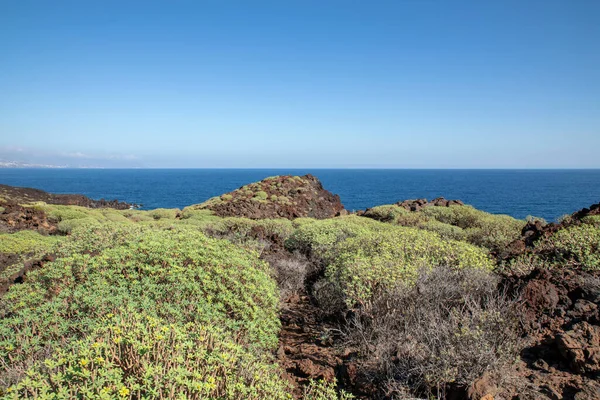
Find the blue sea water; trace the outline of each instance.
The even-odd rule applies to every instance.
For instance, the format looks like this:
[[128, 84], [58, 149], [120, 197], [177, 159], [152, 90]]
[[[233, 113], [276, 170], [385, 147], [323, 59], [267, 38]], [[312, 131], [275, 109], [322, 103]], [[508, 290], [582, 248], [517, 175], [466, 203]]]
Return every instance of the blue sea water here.
[[181, 208], [233, 190], [243, 185], [270, 176], [287, 174], [300, 175], [311, 173], [321, 180], [325, 188], [339, 195], [346, 208], [350, 210], [363, 209], [377, 205], [393, 203], [404, 199], [445, 197], [449, 199], [459, 199], [480, 209], [493, 213], [508, 214], [518, 218], [534, 215], [551, 221], [561, 216], [600, 201], [600, 170], [411, 170], [341, 169], [0, 169], [0, 183], [8, 185], [37, 188], [54, 193], [78, 193], [97, 199], [116, 199], [132, 203], [142, 204], [144, 209], [163, 208]]

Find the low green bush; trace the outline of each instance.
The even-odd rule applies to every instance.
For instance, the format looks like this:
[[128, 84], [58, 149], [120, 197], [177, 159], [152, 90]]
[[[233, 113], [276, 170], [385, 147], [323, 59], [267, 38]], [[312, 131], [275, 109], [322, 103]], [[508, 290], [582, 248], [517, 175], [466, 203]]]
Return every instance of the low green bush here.
[[70, 219], [64, 220], [59, 222], [57, 226], [58, 231], [64, 234], [68, 234], [72, 232], [76, 228], [81, 227], [85, 227], [95, 225], [99, 225], [100, 223], [98, 220], [92, 217], [83, 217], [85, 218]]
[[443, 240], [438, 234], [413, 228], [399, 227], [392, 229], [362, 234], [349, 238], [330, 250], [331, 263], [326, 268], [326, 278], [342, 289], [347, 305], [351, 307], [357, 304], [362, 304], [370, 299], [374, 289], [385, 287], [390, 288], [401, 283], [409, 283], [415, 280], [419, 271], [439, 266], [445, 266], [458, 269], [468, 268], [490, 270], [494, 269], [494, 264], [485, 251], [477, 247], [464, 242], [448, 240]]
[[83, 207], [77, 206], [53, 205], [46, 205], [41, 207], [47, 214], [49, 219], [56, 222], [75, 219], [81, 219], [90, 217], [94, 217], [97, 219], [104, 219], [100, 211]]
[[48, 236], [42, 235], [35, 231], [24, 230], [13, 233], [0, 233], [0, 253], [17, 254], [26, 255], [24, 254], [34, 253], [38, 254], [49, 251], [54, 245], [60, 241], [60, 238], [53, 236]]
[[215, 326], [190, 323], [183, 325], [173, 324], [167, 320], [140, 314], [137, 310], [123, 309], [117, 314], [107, 316], [91, 334], [83, 340], [79, 340], [69, 349], [58, 349], [54, 355], [43, 362], [43, 368], [29, 370], [25, 378], [8, 388], [8, 397], [20, 398], [27, 396], [43, 398], [52, 394], [58, 394], [63, 398], [93, 398], [104, 399], [127, 398], [174, 398], [199, 399], [210, 398], [233, 399], [290, 399], [287, 386], [279, 377], [276, 366], [268, 356], [254, 353], [234, 341], [224, 332]]
[[271, 352], [277, 344], [278, 320], [278, 291], [267, 264], [256, 255], [222, 240], [211, 239], [194, 229], [177, 228], [166, 231], [158, 228], [123, 224], [106, 223], [98, 226], [76, 228], [57, 252], [57, 260], [29, 273], [27, 281], [20, 285], [13, 285], [0, 304], [0, 352], [5, 368], [0, 374], [0, 394], [12, 393], [12, 397], [56, 395], [69, 398], [90, 396], [102, 398], [173, 397], [173, 393], [185, 393], [187, 398], [288, 398], [287, 388], [274, 369]]
[[160, 208], [148, 211], [149, 215], [155, 220], [166, 219], [170, 220], [174, 220], [180, 211], [179, 209], [169, 209]]
[[560, 230], [550, 237], [537, 242], [536, 249], [540, 251], [556, 263], [559, 264], [565, 264], [577, 266], [587, 270], [600, 270], [600, 228], [591, 223], [584, 223], [584, 224], [573, 226]]
[[268, 194], [262, 190], [255, 193], [254, 198], [255, 198], [261, 201], [267, 200], [268, 196]]
[[137, 210], [123, 210], [125, 211], [121, 211], [121, 213], [124, 217], [133, 222], [151, 221], [153, 219], [147, 211]]
[[516, 219], [506, 215], [495, 215], [478, 210], [470, 206], [453, 206], [449, 207], [426, 207], [419, 211], [421, 213], [440, 222], [458, 227], [465, 230], [466, 240], [473, 244], [484, 247], [494, 252], [497, 252], [516, 239], [520, 238], [522, 229], [525, 225], [525, 221]]
[[588, 224], [597, 227], [595, 228], [600, 228], [600, 215], [594, 215], [592, 216], [587, 216], [581, 219], [584, 224]]
[[470, 206], [460, 206], [440, 207], [432, 206], [426, 207], [416, 212], [412, 212], [396, 205], [382, 205], [368, 210], [363, 216], [380, 221], [408, 227], [414, 227], [435, 232], [448, 239], [461, 240], [486, 248], [493, 252], [497, 252], [514, 240], [518, 239], [526, 221], [517, 220], [509, 216], [490, 214], [476, 209]]
[[[489, 270], [494, 269], [494, 264], [485, 250], [464, 242], [444, 239], [439, 234], [419, 229], [391, 225], [366, 218], [354, 216], [349, 216], [303, 223], [297, 228], [285, 244], [290, 251], [298, 251], [312, 257], [325, 268], [325, 275], [330, 285], [321, 285], [330, 291], [338, 293], [344, 297], [343, 301], [350, 307], [368, 301], [374, 289], [380, 287], [392, 287], [397, 284], [413, 281], [419, 270], [443, 265], [455, 268], [471, 268]], [[322, 295], [337, 303], [339, 299], [334, 299], [321, 290]]]
[[304, 392], [302, 398], [305, 400], [348, 400], [356, 398], [343, 390], [338, 391], [336, 388], [336, 382], [329, 382], [322, 380], [313, 380], [311, 379], [308, 385], [304, 388]]
[[385, 230], [389, 228], [386, 225], [370, 219], [358, 217], [354, 215], [322, 220], [306, 219], [296, 219], [294, 222], [297, 228], [286, 242], [286, 248], [291, 251], [297, 251], [322, 260], [327, 263], [327, 252], [334, 246], [348, 238], [378, 230]]

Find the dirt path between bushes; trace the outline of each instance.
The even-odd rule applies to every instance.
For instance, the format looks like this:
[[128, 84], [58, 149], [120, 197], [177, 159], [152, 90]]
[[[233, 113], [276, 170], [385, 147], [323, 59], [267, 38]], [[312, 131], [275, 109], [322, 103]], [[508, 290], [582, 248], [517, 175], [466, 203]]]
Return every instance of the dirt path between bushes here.
[[336, 332], [334, 327], [320, 321], [318, 317], [318, 310], [312, 303], [309, 296], [305, 294], [288, 296], [283, 302], [280, 317], [282, 325], [279, 340], [279, 348], [277, 352], [277, 357], [280, 365], [285, 371], [285, 378], [294, 386], [294, 398], [302, 398], [304, 386], [308, 384], [310, 379], [333, 381], [339, 372], [343, 362], [333, 346]]

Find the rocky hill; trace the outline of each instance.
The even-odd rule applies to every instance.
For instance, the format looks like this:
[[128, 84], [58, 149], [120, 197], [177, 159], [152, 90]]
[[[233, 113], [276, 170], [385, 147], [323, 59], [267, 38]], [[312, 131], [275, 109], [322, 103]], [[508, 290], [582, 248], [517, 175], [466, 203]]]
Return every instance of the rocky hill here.
[[309, 174], [302, 176], [280, 176], [270, 177], [260, 181], [243, 186], [236, 190], [210, 199], [203, 203], [190, 207], [194, 209], [209, 209], [215, 214], [222, 217], [244, 217], [252, 219], [279, 218], [292, 219], [302, 217], [308, 217], [322, 219], [333, 217], [344, 213], [345, 211], [338, 195], [335, 195], [324, 189], [320, 181], [314, 176]]

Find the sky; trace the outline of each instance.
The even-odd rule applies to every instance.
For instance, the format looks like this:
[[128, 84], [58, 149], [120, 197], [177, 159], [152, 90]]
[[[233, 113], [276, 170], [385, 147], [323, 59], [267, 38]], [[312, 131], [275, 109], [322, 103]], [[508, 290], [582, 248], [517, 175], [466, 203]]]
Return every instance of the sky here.
[[305, 167], [318, 168], [600, 168], [600, 0], [557, 1], [445, 1], [419, 0], [371, 1], [335, 0], [219, 1], [57, 1], [0, 0], [0, 160], [83, 167], [219, 168]]

